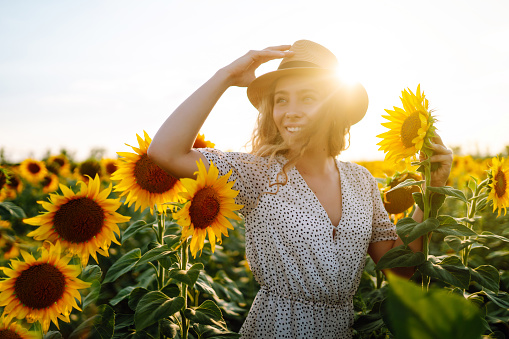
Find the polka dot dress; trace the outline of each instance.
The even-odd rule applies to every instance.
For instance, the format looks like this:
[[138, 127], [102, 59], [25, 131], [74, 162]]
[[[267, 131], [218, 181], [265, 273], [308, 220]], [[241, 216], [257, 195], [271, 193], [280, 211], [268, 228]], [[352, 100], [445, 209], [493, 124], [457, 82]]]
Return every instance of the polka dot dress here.
[[[277, 156], [270, 166], [268, 159], [244, 153], [226, 152], [208, 148], [196, 149], [217, 166], [221, 176], [234, 169], [230, 180], [236, 180], [233, 189], [240, 191], [235, 203], [245, 205], [241, 211], [245, 218], [246, 256], [255, 279], [261, 286], [240, 332], [243, 338], [352, 338], [351, 328], [354, 313], [352, 300], [360, 282], [369, 243], [396, 239], [395, 225], [390, 221], [383, 206], [376, 181], [364, 167], [352, 163], [336, 160], [340, 175], [342, 195], [342, 217], [337, 228], [332, 224], [324, 208], [295, 167], [288, 170], [288, 184], [281, 186], [269, 184], [285, 179], [279, 174], [287, 160], [284, 156]], [[334, 227], [336, 232], [333, 239]]]

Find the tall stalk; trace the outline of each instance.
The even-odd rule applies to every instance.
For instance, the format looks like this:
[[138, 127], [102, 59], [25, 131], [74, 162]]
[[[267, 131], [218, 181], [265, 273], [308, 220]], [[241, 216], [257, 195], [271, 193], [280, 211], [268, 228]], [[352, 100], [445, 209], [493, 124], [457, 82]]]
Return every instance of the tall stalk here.
[[[424, 205], [423, 218], [422, 222], [426, 221], [429, 217], [431, 209], [431, 201], [430, 196], [431, 194], [427, 187], [430, 187], [431, 177], [431, 164], [428, 160], [422, 165], [424, 166], [425, 174], [424, 200]], [[429, 232], [423, 236], [423, 253], [426, 261], [428, 260], [429, 250]], [[430, 277], [422, 273], [422, 289], [426, 291], [429, 289]]]
[[[181, 339], [188, 339], [189, 324], [189, 320], [184, 316], [184, 311], [187, 307], [187, 295], [188, 287], [186, 283], [182, 282], [181, 285], [180, 296], [184, 298], [184, 306], [180, 312], [181, 318]], [[181, 248], [181, 256], [180, 254], [181, 263], [180, 270], [187, 270], [188, 256], [188, 239], [183, 241]]]
[[[165, 221], [165, 216], [163, 213], [157, 212], [156, 215], [158, 227], [156, 233], [157, 237], [157, 241], [160, 246], [164, 245]], [[165, 278], [165, 270], [162, 264], [158, 260], [157, 275], [157, 280], [158, 290], [162, 290], [166, 283]], [[164, 339], [165, 337], [161, 332], [162, 319], [158, 323], [158, 329], [160, 339]], [[155, 206], [155, 210], [157, 211], [157, 206]]]
[[[471, 220], [474, 218], [477, 212], [477, 202], [480, 196], [482, 191], [486, 186], [488, 182], [487, 178], [478, 185], [476, 185], [476, 189], [473, 193], [473, 198], [471, 202], [467, 204], [467, 218]], [[471, 245], [469, 245], [461, 250], [461, 256], [462, 262], [464, 266], [468, 267], [469, 254], [471, 249]], [[473, 228], [473, 225], [468, 223], [467, 221], [462, 222], [466, 227]], [[464, 235], [463, 240], [466, 241], [469, 237]]]

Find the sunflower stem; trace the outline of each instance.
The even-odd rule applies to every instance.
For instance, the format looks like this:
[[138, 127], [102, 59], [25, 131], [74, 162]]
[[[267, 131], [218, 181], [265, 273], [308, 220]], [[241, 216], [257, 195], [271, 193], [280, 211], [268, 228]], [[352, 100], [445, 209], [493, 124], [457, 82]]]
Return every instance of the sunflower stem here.
[[[427, 187], [430, 187], [431, 179], [431, 164], [432, 163], [428, 162], [424, 164], [425, 176], [425, 188], [424, 209], [423, 222], [429, 218], [431, 206], [430, 207], [431, 194]], [[423, 252], [426, 261], [428, 260], [429, 250], [429, 232], [423, 238]], [[422, 289], [426, 291], [429, 289], [430, 277], [422, 273]]]
[[[155, 212], [158, 224], [157, 241], [159, 245], [163, 245], [163, 240], [165, 229], [165, 217], [162, 212]], [[158, 290], [162, 290], [165, 284], [165, 270], [161, 263], [158, 260], [158, 274], [155, 275], [157, 276]], [[162, 319], [158, 323], [158, 330], [160, 339], [164, 339], [165, 337], [161, 332]], [[155, 205], [155, 210], [157, 211], [157, 205]]]
[[[189, 323], [188, 319], [185, 316], [184, 311], [187, 307], [187, 297], [188, 287], [186, 283], [182, 282], [181, 287], [180, 296], [184, 298], [184, 304], [180, 312], [182, 321], [181, 332], [181, 339], [188, 339]], [[188, 239], [183, 241], [181, 248], [181, 265], [180, 270], [187, 270], [188, 256]]]
[[[470, 203], [467, 203], [467, 216], [469, 219], [473, 219], [477, 212], [477, 201], [481, 192], [488, 183], [488, 179], [486, 179], [478, 185], [473, 193], [474, 198]], [[468, 262], [470, 250], [472, 245], [469, 245], [461, 251], [462, 262], [464, 266], [468, 267]], [[463, 224], [467, 227], [473, 229], [473, 225], [469, 225], [469, 223], [465, 221]], [[466, 240], [470, 237], [466, 236], [462, 240]]]

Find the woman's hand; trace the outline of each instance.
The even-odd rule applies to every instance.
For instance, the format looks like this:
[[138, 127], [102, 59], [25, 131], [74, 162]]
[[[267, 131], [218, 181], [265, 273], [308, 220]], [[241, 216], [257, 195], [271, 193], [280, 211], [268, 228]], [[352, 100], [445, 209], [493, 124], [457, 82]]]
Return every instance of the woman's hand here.
[[[433, 154], [430, 159], [431, 163], [439, 163], [438, 169], [434, 171], [431, 171], [431, 175], [430, 186], [434, 187], [438, 187], [445, 186], [447, 182], [451, 170], [453, 159], [453, 152], [445, 146], [440, 136], [435, 133], [436, 136], [431, 139], [432, 143], [431, 143], [430, 147], [433, 151]], [[426, 155], [422, 152], [420, 154], [420, 161], [426, 160]]]
[[290, 45], [281, 45], [279, 46], [274, 46], [266, 48], [263, 50], [252, 50], [222, 69], [221, 70], [227, 73], [230, 86], [246, 87], [256, 78], [255, 71], [261, 64], [271, 60], [290, 56], [295, 52], [287, 50], [292, 46]]

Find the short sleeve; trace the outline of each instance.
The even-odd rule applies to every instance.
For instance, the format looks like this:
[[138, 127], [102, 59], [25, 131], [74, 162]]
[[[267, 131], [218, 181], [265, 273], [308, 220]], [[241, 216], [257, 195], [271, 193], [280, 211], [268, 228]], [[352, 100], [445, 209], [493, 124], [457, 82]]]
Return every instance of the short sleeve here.
[[373, 208], [372, 231], [372, 235], [370, 243], [382, 241], [393, 240], [397, 239], [396, 227], [394, 223], [390, 220], [389, 216], [384, 207], [383, 203], [381, 199], [380, 193], [376, 179], [368, 172], [371, 183], [372, 190]]
[[220, 177], [226, 174], [232, 169], [232, 173], [228, 180], [229, 181], [235, 180], [235, 185], [231, 188], [240, 192], [235, 199], [235, 203], [245, 206], [239, 211], [245, 215], [251, 211], [255, 206], [259, 193], [257, 177], [258, 174], [256, 157], [250, 154], [239, 152], [224, 152], [217, 149], [209, 148], [197, 148], [196, 150], [203, 154], [209, 162], [213, 162], [218, 169]]

